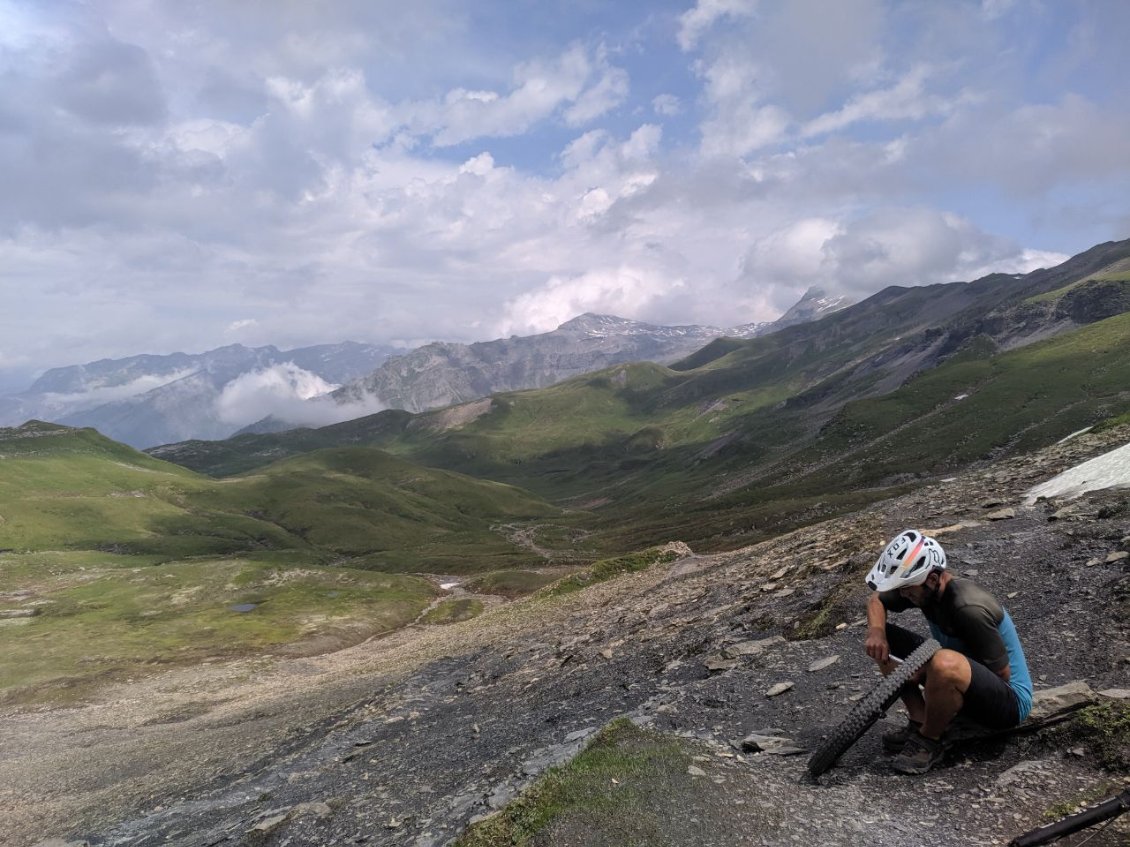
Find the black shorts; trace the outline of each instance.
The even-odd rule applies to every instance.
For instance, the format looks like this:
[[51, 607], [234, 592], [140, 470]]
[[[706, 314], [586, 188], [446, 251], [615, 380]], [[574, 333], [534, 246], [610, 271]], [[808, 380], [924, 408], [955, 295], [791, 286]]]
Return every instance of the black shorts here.
[[[1011, 687], [1000, 676], [978, 661], [967, 656], [972, 670], [970, 685], [964, 695], [959, 716], [993, 729], [1001, 729], [1016, 726], [1019, 722], [1019, 704]], [[889, 622], [885, 625], [890, 654], [904, 659], [926, 639], [922, 636]]]

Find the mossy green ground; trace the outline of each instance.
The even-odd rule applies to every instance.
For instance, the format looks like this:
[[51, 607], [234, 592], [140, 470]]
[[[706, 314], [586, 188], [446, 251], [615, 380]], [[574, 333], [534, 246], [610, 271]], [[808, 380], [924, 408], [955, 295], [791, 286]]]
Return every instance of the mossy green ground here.
[[545, 596], [558, 596], [578, 591], [586, 587], [613, 579], [624, 574], [646, 570], [656, 564], [674, 561], [678, 555], [672, 551], [661, 552], [657, 547], [632, 554], [598, 561], [588, 568], [583, 569], [562, 579], [542, 592]]
[[[429, 582], [411, 572], [474, 574], [544, 563], [543, 559], [511, 541], [500, 528], [553, 517], [559, 510], [512, 486], [424, 468], [373, 449], [340, 448], [302, 456], [242, 478], [214, 480], [152, 458], [89, 431], [36, 423], [0, 431], [0, 610], [33, 617], [0, 617], [0, 700], [19, 702], [60, 701], [81, 697], [96, 684], [179, 663], [281, 650], [334, 649], [411, 623], [436, 594]], [[452, 620], [476, 613], [470, 607], [447, 610]]]
[[1130, 703], [1116, 700], [1105, 700], [1081, 709], [1067, 725], [1055, 732], [1063, 746], [1084, 746], [1103, 768], [1114, 774], [1124, 776], [1130, 775]]
[[142, 557], [48, 552], [0, 555], [0, 609], [37, 609], [36, 617], [0, 620], [0, 701], [21, 703], [78, 699], [97, 684], [176, 664], [212, 658], [301, 650], [303, 641], [315, 637], [342, 647], [411, 623], [434, 597], [434, 588], [423, 578], [317, 566], [295, 560], [285, 563], [238, 558], [156, 563]]
[[483, 605], [481, 601], [473, 598], [452, 598], [443, 601], [424, 615], [422, 622], [427, 624], [438, 625], [443, 625], [455, 623], [470, 619], [482, 613]]
[[465, 588], [476, 593], [491, 594], [513, 598], [531, 594], [561, 578], [563, 569], [553, 569], [551, 570], [505, 570], [488, 573], [464, 583]]
[[542, 837], [550, 828], [562, 826], [588, 832], [596, 843], [614, 843], [624, 845], [672, 845], [673, 828], [664, 808], [669, 792], [691, 790], [692, 778], [686, 772], [693, 758], [677, 740], [640, 729], [623, 719], [602, 730], [579, 756], [567, 765], [547, 772], [536, 784], [497, 815], [474, 826], [456, 842], [457, 847], [506, 847], [546, 843]]

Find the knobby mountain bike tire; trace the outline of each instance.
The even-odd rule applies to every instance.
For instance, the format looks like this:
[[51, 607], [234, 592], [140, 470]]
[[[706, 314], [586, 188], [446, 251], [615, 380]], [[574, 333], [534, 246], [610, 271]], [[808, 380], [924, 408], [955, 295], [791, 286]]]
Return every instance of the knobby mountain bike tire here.
[[891, 673], [882, 679], [875, 688], [857, 703], [846, 717], [811, 756], [807, 766], [810, 776], [817, 777], [829, 769], [842, 754], [864, 734], [867, 730], [898, 698], [902, 689], [921, 668], [925, 666], [942, 645], [932, 639], [928, 639], [921, 644]]

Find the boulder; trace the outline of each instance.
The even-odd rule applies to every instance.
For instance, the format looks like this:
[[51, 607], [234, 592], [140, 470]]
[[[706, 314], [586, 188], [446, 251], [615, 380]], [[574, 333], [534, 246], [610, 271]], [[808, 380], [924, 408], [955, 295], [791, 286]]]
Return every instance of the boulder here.
[[1084, 681], [1078, 680], [1053, 688], [1034, 691], [1032, 710], [1028, 718], [1029, 721], [1041, 720], [1061, 711], [1070, 709], [1096, 701], [1098, 694]]

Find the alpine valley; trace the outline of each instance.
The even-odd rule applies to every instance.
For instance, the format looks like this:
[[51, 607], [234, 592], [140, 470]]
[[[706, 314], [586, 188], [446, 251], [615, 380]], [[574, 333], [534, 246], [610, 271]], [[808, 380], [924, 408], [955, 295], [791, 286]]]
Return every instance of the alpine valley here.
[[845, 297], [830, 298], [814, 287], [776, 321], [725, 328], [695, 326], [665, 327], [601, 315], [582, 315], [545, 334], [472, 344], [432, 343], [405, 353], [391, 346], [351, 342], [281, 351], [274, 347], [250, 348], [234, 345], [198, 354], [144, 355], [52, 369], [43, 374], [25, 391], [0, 398], [0, 427], [35, 419], [97, 429], [110, 438], [141, 448], [188, 439], [223, 439], [239, 431], [279, 431], [303, 424], [339, 422], [384, 408], [422, 411], [486, 396], [495, 392], [547, 386], [567, 378], [623, 362], [639, 361], [672, 362], [723, 336], [747, 338], [823, 316], [849, 304]]
[[[544, 335], [467, 345], [433, 344], [405, 353], [353, 344], [294, 351], [228, 348], [199, 356], [144, 357], [52, 371], [4, 406], [8, 428], [0, 430], [0, 743], [0, 806], [15, 843], [168, 844], [749, 844], [748, 832], [782, 832], [807, 843], [922, 843], [1004, 843], [1011, 831], [1059, 802], [1095, 800], [1127, 775], [1130, 714], [1125, 704], [1130, 499], [1123, 488], [1092, 492], [1077, 501], [1027, 497], [1031, 487], [1130, 440], [1130, 240], [1101, 244], [1054, 268], [931, 286], [891, 286], [858, 303], [832, 302], [815, 290], [776, 324], [726, 329], [656, 326], [585, 314]], [[1041, 690], [1074, 681], [1084, 718], [994, 753], [991, 743], [893, 788], [867, 743], [828, 786], [797, 785], [802, 764], [745, 738], [775, 738], [776, 751], [807, 749], [873, 680], [857, 624], [866, 598], [861, 582], [881, 541], [907, 524], [937, 531], [958, 567], [1008, 597]], [[214, 411], [247, 396], [272, 372], [301, 400], [241, 422]], [[886, 801], [863, 828], [854, 810], [882, 787]], [[954, 821], [944, 810], [955, 801], [971, 812]], [[1124, 843], [1116, 826], [1096, 844]]]

